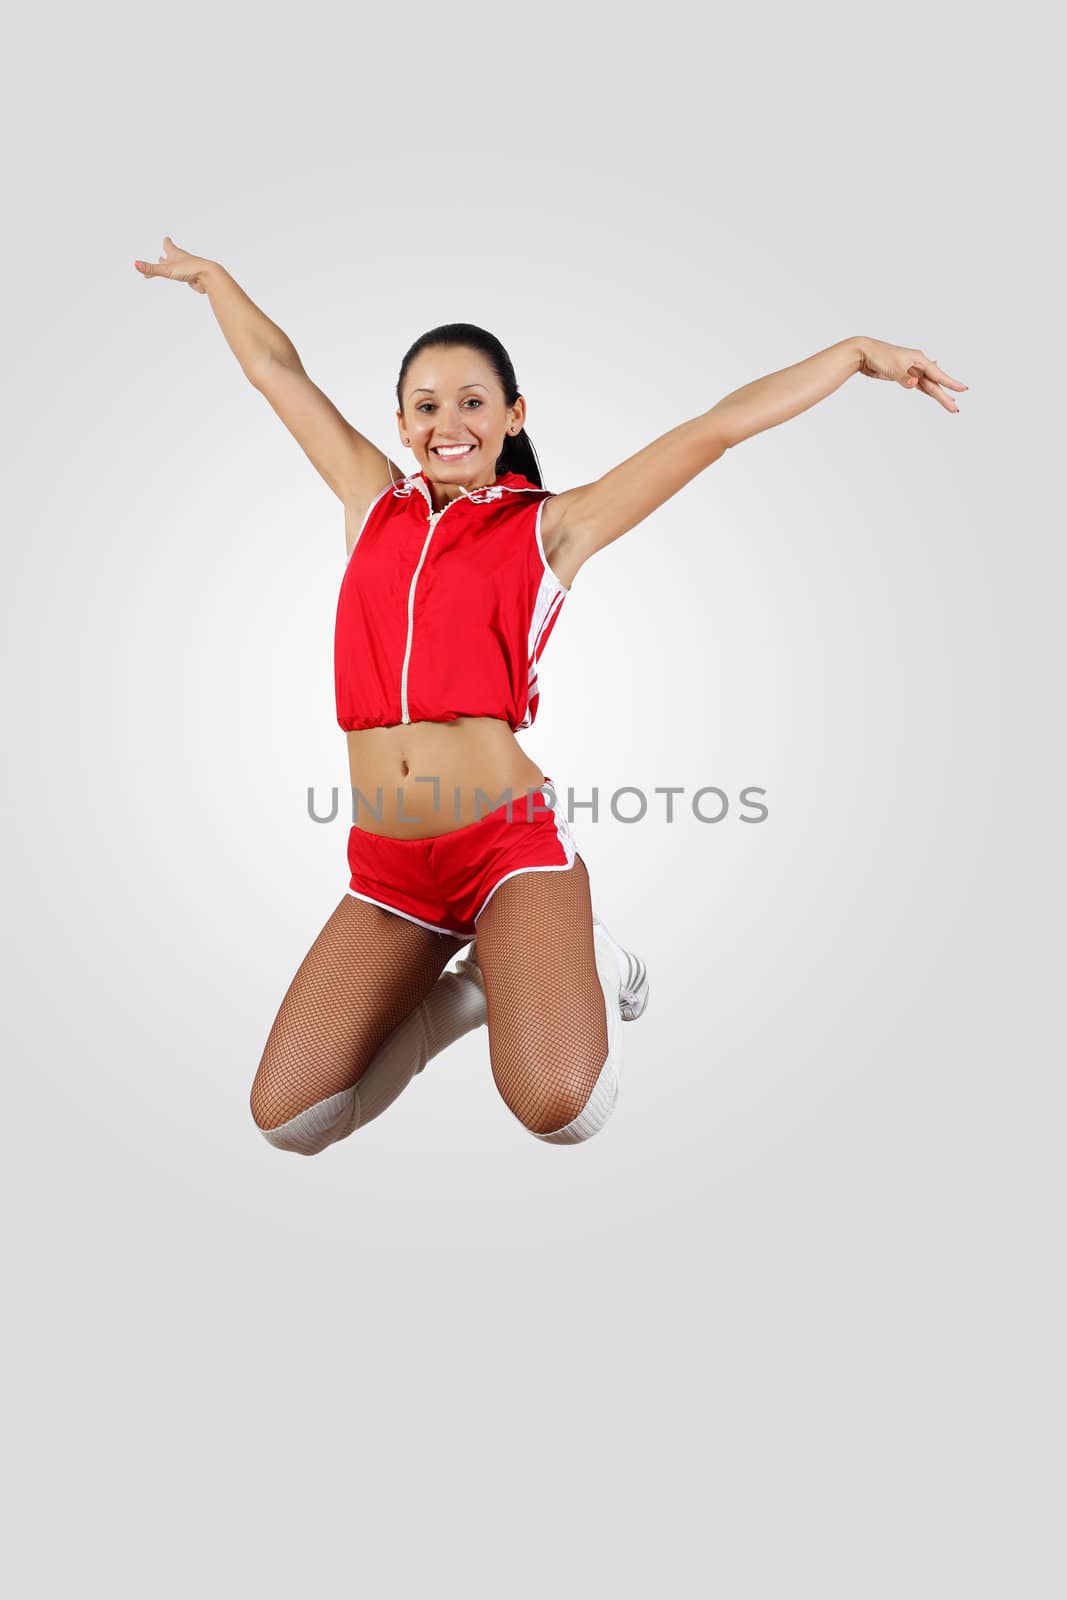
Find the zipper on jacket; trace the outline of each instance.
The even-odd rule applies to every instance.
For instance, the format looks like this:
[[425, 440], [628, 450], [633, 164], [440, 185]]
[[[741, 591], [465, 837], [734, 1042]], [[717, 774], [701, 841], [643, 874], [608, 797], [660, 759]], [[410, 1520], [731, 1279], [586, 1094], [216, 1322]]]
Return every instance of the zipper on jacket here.
[[435, 527], [441, 516], [458, 500], [464, 497], [463, 491], [435, 513], [432, 509], [432, 505], [427, 496], [427, 502], [430, 509], [430, 516], [428, 532], [409, 588], [408, 607], [408, 629], [405, 653], [402, 670], [401, 685], [402, 725], [411, 723], [407, 693], [408, 672], [413, 636], [413, 619], [415, 590], [419, 574], [422, 568]]

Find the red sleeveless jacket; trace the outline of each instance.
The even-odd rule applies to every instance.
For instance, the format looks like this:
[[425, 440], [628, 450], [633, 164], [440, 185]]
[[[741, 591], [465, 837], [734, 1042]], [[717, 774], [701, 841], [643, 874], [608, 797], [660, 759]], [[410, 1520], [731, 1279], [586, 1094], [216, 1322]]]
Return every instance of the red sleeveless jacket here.
[[435, 513], [425, 472], [384, 489], [370, 506], [347, 561], [336, 612], [334, 656], [337, 719], [343, 731], [479, 715], [504, 719], [514, 731], [532, 726], [538, 708], [538, 662], [568, 591], [555, 576], [546, 559], [540, 531], [543, 504], [553, 494], [514, 472], [503, 472], [493, 484], [462, 494]]

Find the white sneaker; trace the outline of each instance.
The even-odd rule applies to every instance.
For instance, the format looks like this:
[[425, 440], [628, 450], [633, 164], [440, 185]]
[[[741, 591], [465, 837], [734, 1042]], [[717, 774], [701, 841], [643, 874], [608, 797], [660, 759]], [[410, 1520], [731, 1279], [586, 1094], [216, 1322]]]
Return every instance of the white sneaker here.
[[[594, 910], [592, 919], [612, 950], [620, 977], [619, 1008], [622, 1020], [635, 1020], [641, 1016], [647, 1005], [649, 990], [647, 971], [643, 960], [617, 943]], [[484, 993], [484, 982], [474, 940], [456, 966], [455, 970], [477, 983]]]
[[592, 919], [613, 952], [620, 976], [619, 1007], [622, 1020], [634, 1020], [641, 1016], [647, 1005], [649, 988], [647, 970], [643, 960], [617, 943], [594, 910]]

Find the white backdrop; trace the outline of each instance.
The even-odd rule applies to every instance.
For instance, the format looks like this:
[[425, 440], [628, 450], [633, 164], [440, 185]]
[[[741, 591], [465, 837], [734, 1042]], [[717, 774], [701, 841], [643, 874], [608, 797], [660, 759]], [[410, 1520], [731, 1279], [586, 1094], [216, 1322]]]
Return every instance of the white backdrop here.
[[[695, 10], [671, 3], [635, 17], [598, 8], [190, 11], [108, 7], [20, 15], [5, 95], [4, 583], [8, 1386], [12, 1592], [25, 1596], [330, 1595], [876, 1597], [1063, 1593], [1050, 1444], [1062, 1437], [1062, 1217], [1059, 974], [1062, 533], [1056, 357], [1062, 343], [1055, 60], [1034, 4], [1003, 19], [962, 5]], [[402, 353], [429, 326], [467, 319], [497, 332], [513, 357], [547, 487], [585, 483], [740, 385], [857, 333], [921, 348], [970, 386], [955, 417], [927, 398], [857, 377], [803, 416], [740, 445], [580, 572], [543, 660], [541, 714], [521, 742], [559, 787], [602, 806], [571, 813], [601, 915], [648, 963], [652, 998], [631, 1028], [617, 1114], [586, 1146], [550, 1147], [526, 1134], [494, 1090], [484, 1029], [436, 1060], [386, 1115], [313, 1161], [272, 1150], [250, 1121], [248, 1089], [284, 988], [346, 886], [346, 820], [312, 823], [306, 797], [349, 782], [333, 705], [332, 623], [345, 554], [342, 508], [234, 361], [204, 296], [135, 272], [164, 236], [221, 262], [294, 341], [310, 374], [356, 426], [414, 471], [396, 433], [394, 390]], [[731, 800], [721, 823], [699, 822], [687, 798], [713, 784]], [[641, 822], [617, 821], [608, 802], [626, 784], [650, 797]], [[762, 788], [767, 820], [744, 821], [743, 789]], [[657, 785], [687, 792], [670, 825]]]

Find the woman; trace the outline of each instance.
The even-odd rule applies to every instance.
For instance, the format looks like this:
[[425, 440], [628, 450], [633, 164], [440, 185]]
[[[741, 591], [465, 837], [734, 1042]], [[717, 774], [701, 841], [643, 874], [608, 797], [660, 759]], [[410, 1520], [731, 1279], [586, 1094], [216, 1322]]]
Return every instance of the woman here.
[[[600, 479], [557, 495], [543, 489], [512, 364], [498, 339], [471, 324], [450, 324], [424, 334], [404, 357], [397, 386], [398, 432], [420, 467], [409, 477], [352, 427], [308, 377], [293, 345], [218, 263], [185, 253], [167, 236], [158, 264], [134, 263], [145, 277], [170, 277], [206, 294], [234, 355], [344, 505], [349, 556], [338, 602], [335, 655], [338, 721], [347, 732], [355, 819], [348, 838], [349, 888], [302, 962], [282, 1002], [252, 1086], [251, 1107], [257, 1126], [276, 1147], [312, 1155], [380, 1114], [431, 1057], [487, 1020], [493, 1077], [508, 1107], [529, 1131], [548, 1143], [578, 1143], [601, 1129], [616, 1103], [620, 1068], [619, 1023], [642, 1014], [649, 990], [643, 962], [616, 942], [593, 912], [587, 871], [551, 782], [513, 737], [537, 715], [537, 664], [573, 580], [588, 558], [639, 523], [730, 447], [807, 409], [858, 372], [917, 389], [956, 411], [944, 389], [965, 390], [921, 352], [861, 337], [845, 340], [789, 368], [755, 381], [657, 439]], [[442, 970], [477, 934], [477, 945], [451, 974]]]

